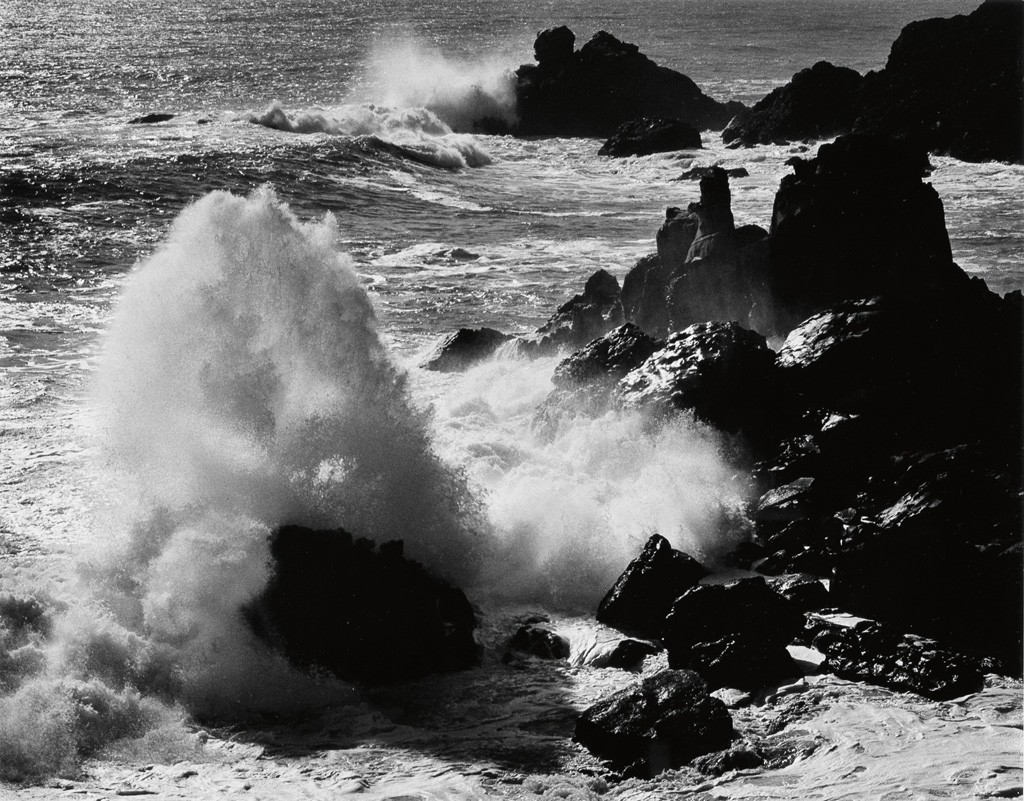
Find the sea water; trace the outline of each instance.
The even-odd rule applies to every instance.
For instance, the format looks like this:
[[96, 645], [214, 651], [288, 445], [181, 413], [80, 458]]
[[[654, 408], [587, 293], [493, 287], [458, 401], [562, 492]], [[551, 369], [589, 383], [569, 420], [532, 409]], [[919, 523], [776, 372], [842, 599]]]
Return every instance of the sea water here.
[[[282, 522], [341, 526], [379, 540], [400, 537], [424, 564], [466, 587], [494, 622], [524, 603], [553, 615], [588, 614], [619, 571], [655, 531], [710, 565], [745, 534], [746, 479], [728, 460], [729, 444], [707, 428], [681, 420], [656, 430], [630, 414], [574, 418], [551, 432], [534, 426], [534, 412], [549, 390], [555, 360], [496, 358], [462, 375], [431, 375], [416, 367], [435, 341], [461, 325], [523, 333], [539, 325], [599, 267], [621, 278], [648, 251], [667, 206], [684, 205], [698, 197], [696, 183], [677, 180], [689, 166], [719, 164], [747, 168], [749, 177], [731, 181], [736, 223], [767, 226], [778, 184], [792, 155], [813, 155], [814, 144], [726, 150], [712, 131], [703, 150], [608, 161], [593, 140], [517, 139], [472, 135], [468, 122], [478, 113], [512, 115], [510, 69], [532, 60], [532, 41], [539, 29], [568, 23], [581, 43], [602, 28], [638, 46], [718, 98], [751, 102], [821, 58], [863, 71], [882, 67], [894, 37], [906, 21], [969, 12], [974, 3], [846, 1], [323, 3], [314, 0], [232, 3], [9, 2], [0, 9], [0, 593], [32, 593], [68, 610], [47, 642], [5, 643], [0, 763], [24, 760], [26, 776], [74, 775], [78, 752], [131, 741], [128, 764], [200, 757], [194, 721], [309, 712], [310, 705], [350, 708], [345, 720], [373, 729], [347, 687], [302, 676], [256, 647], [235, 612], [266, 580], [266, 534]], [[1024, 168], [934, 157], [931, 181], [943, 199], [955, 260], [1001, 293], [1024, 287]], [[564, 681], [486, 674], [461, 701], [466, 719], [502, 681], [541, 682], [544, 716], [564, 707]], [[390, 759], [413, 777], [408, 791], [442, 793], [393, 741]], [[578, 705], [608, 681], [590, 672], [576, 677]], [[176, 115], [157, 125], [128, 125], [130, 119], [153, 111]], [[456, 786], [480, 784], [448, 765]]]

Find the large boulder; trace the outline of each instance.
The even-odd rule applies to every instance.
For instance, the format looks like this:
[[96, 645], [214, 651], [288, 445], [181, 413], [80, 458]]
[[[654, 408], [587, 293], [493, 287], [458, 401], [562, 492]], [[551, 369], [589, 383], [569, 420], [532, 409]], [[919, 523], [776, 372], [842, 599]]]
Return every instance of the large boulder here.
[[934, 641], [903, 634], [889, 626], [865, 620], [852, 627], [838, 627], [822, 633], [814, 639], [814, 646], [826, 656], [821, 669], [846, 679], [863, 681], [901, 691], [910, 691], [935, 700], [946, 700], [981, 690], [984, 683], [977, 661], [942, 647]]
[[614, 157], [641, 156], [673, 151], [702, 148], [700, 132], [693, 126], [675, 119], [653, 118], [643, 118], [625, 123], [619, 127], [613, 135], [600, 148], [598, 155]]
[[860, 105], [860, 93], [863, 81], [862, 76], [854, 70], [822, 61], [795, 74], [789, 84], [776, 89], [752, 107], [732, 120], [722, 134], [723, 141], [747, 146], [803, 140], [826, 139], [852, 130]]
[[665, 620], [663, 639], [668, 650], [670, 667], [697, 670], [713, 687], [728, 686], [750, 689], [766, 686], [799, 673], [785, 649], [803, 629], [804, 618], [798, 609], [768, 586], [762, 577], [737, 580], [729, 584], [697, 585], [676, 600]]
[[370, 540], [355, 540], [345, 530], [313, 530], [296, 526], [283, 526], [271, 538], [272, 576], [264, 592], [244, 612], [256, 634], [285, 654], [298, 667], [328, 670], [344, 680], [376, 684], [408, 679], [435, 672], [464, 669], [477, 663], [479, 649], [474, 639], [475, 614], [462, 591], [429, 574], [421, 565], [404, 557], [401, 540], [384, 544], [378, 550]]
[[576, 723], [575, 738], [593, 753], [610, 761], [614, 767], [631, 776], [647, 778], [680, 766], [699, 756], [728, 747], [733, 737], [732, 721], [726, 707], [720, 700], [709, 695], [707, 685], [691, 671], [667, 670], [645, 679], [598, 702], [583, 712]]
[[462, 328], [446, 337], [434, 350], [422, 365], [425, 369], [441, 372], [455, 372], [467, 369], [471, 365], [492, 356], [502, 345], [510, 341], [512, 337], [494, 329], [484, 327], [476, 329]]
[[538, 63], [521, 66], [516, 73], [517, 124], [511, 128], [498, 126], [494, 121], [482, 121], [484, 131], [510, 132], [524, 136], [580, 136], [609, 138], [621, 124], [646, 117], [677, 119], [700, 130], [711, 129], [720, 130], [744, 105], [735, 102], [721, 103], [705, 95], [691, 79], [670, 69], [659, 66], [641, 53], [636, 45], [622, 42], [607, 32], [598, 32], [578, 50], [569, 54], [568, 49], [576, 38], [565, 26], [540, 33], [534, 48]]
[[617, 395], [624, 405], [666, 412], [689, 410], [698, 418], [724, 431], [744, 433], [752, 443], [759, 443], [774, 426], [774, 398], [775, 354], [769, 349], [763, 336], [733, 323], [707, 323], [691, 326], [670, 336], [664, 347], [619, 382]]
[[626, 568], [599, 604], [596, 617], [598, 621], [621, 630], [652, 638], [660, 636], [665, 618], [675, 600], [697, 584], [708, 573], [698, 562], [688, 555], [673, 548], [665, 538], [654, 534], [648, 541], [641, 553]]

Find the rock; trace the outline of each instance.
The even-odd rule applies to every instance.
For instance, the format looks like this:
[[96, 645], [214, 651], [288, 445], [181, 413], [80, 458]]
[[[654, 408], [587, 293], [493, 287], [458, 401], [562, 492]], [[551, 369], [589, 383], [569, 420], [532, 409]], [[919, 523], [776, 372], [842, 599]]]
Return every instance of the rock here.
[[987, 0], [969, 15], [915, 21], [906, 26], [894, 43], [884, 69], [861, 76], [853, 70], [821, 62], [794, 75], [790, 83], [773, 91], [752, 108], [739, 113], [722, 134], [725, 142], [742, 145], [823, 138], [853, 132], [917, 141], [925, 150], [951, 155], [967, 161], [1024, 161], [1024, 60], [1021, 55], [1024, 38], [1024, 5], [1018, 0]]
[[845, 679], [863, 681], [901, 691], [913, 692], [935, 700], [946, 700], [981, 690], [984, 683], [975, 661], [940, 647], [933, 641], [901, 634], [893, 628], [871, 621], [864, 621], [851, 628], [841, 628], [819, 635], [815, 640], [815, 647], [825, 654], [823, 669]]
[[676, 768], [699, 756], [729, 747], [733, 734], [731, 717], [722, 702], [710, 696], [704, 682], [691, 671], [667, 670], [650, 677], [595, 704], [583, 712], [576, 724], [575, 739], [595, 754], [610, 761], [614, 767], [631, 776], [652, 777], [668, 769]]
[[802, 612], [816, 611], [833, 605], [832, 597], [822, 581], [817, 576], [804, 573], [786, 574], [766, 578], [766, 582], [770, 588], [790, 602], [792, 606]]
[[642, 118], [622, 124], [598, 151], [598, 155], [614, 157], [643, 156], [659, 153], [690, 149], [700, 149], [702, 145], [700, 132], [692, 126], [674, 119], [652, 118]]
[[753, 749], [745, 745], [735, 745], [727, 750], [699, 757], [693, 761], [692, 767], [706, 775], [713, 776], [720, 776], [729, 771], [758, 769], [765, 764], [765, 760]]
[[474, 639], [475, 616], [463, 592], [430, 575], [421, 565], [402, 556], [402, 541], [386, 543], [378, 549], [367, 539], [355, 540], [344, 530], [320, 531], [285, 525], [271, 537], [272, 577], [261, 595], [244, 612], [255, 633], [287, 656], [298, 667], [326, 669], [344, 680], [376, 684], [408, 679], [434, 672], [463, 669], [476, 664], [479, 651]]
[[133, 118], [128, 121], [128, 125], [151, 124], [155, 124], [165, 122], [174, 118], [175, 114], [163, 113], [152, 113]]
[[520, 136], [579, 136], [609, 138], [621, 124], [645, 117], [675, 119], [701, 130], [710, 129], [720, 130], [744, 105], [735, 102], [720, 103], [705, 95], [693, 81], [679, 73], [656, 64], [640, 52], [636, 45], [622, 42], [607, 32], [598, 32], [576, 52], [567, 53], [575, 37], [565, 26], [540, 33], [534, 47], [538, 64], [523, 65], [516, 72], [516, 94], [518, 122], [513, 127], [498, 125], [492, 120], [480, 122], [485, 133], [513, 133]]
[[665, 346], [643, 364], [620, 381], [617, 391], [622, 403], [629, 406], [650, 408], [663, 411], [690, 410], [699, 418], [724, 431], [745, 433], [752, 441], [759, 441], [770, 426], [772, 386], [776, 356], [768, 347], [763, 337], [734, 323], [706, 323], [689, 327], [670, 336]]
[[511, 639], [509, 645], [511, 649], [529, 654], [543, 659], [554, 660], [564, 660], [570, 657], [570, 643], [566, 638], [547, 628], [534, 625], [524, 625], [519, 628]]
[[713, 687], [728, 686], [749, 689], [766, 686], [799, 673], [785, 648], [803, 628], [804, 618], [789, 602], [769, 588], [763, 578], [747, 578], [727, 584], [699, 585], [689, 590], [676, 601], [665, 620], [663, 639], [668, 650], [670, 667], [698, 670]]
[[770, 235], [770, 265], [768, 277], [775, 327], [784, 333], [804, 319], [842, 301], [883, 296], [908, 297], [916, 293], [956, 291], [968, 282], [965, 274], [953, 263], [941, 200], [933, 188], [920, 180], [927, 164], [923, 152], [907, 145], [871, 137], [847, 136], [821, 147], [814, 160], [791, 159], [795, 174], [784, 177], [775, 199]]
[[751, 108], [741, 113], [729, 123], [722, 135], [723, 142], [747, 146], [805, 140], [820, 140], [851, 132], [860, 108], [860, 93], [863, 81], [862, 76], [854, 70], [822, 61], [809, 68], [796, 73], [787, 85], [777, 88]]
[[464, 370], [473, 364], [491, 356], [504, 344], [510, 341], [512, 337], [496, 330], [488, 328], [471, 329], [463, 328], [450, 335], [437, 346], [433, 353], [422, 365], [424, 369], [442, 372], [455, 372]]
[[599, 604], [596, 616], [598, 621], [612, 627], [646, 636], [660, 636], [664, 619], [670, 610], [674, 601], [695, 585], [708, 572], [689, 555], [672, 548], [669, 542], [661, 535], [653, 535], [645, 545], [643, 550], [626, 568]]
[[1017, 0], [986, 0], [972, 14], [909, 23], [894, 43], [884, 70], [865, 76], [862, 108], [853, 129], [858, 132], [916, 139], [926, 149], [968, 161], [1024, 161], [1024, 4]]
[[594, 340], [559, 363], [552, 377], [553, 384], [560, 389], [569, 389], [597, 381], [608, 383], [616, 382], [641, 365], [665, 344], [647, 335], [632, 323], [626, 323], [598, 339]]
[[548, 353], [560, 348], [577, 348], [601, 336], [624, 322], [618, 281], [604, 269], [594, 273], [586, 282], [583, 293], [577, 295], [559, 307], [554, 315], [536, 332], [535, 349], [543, 353]]
[[721, 168], [716, 165], [711, 166], [700, 166], [694, 167], [685, 171], [674, 180], [679, 181], [685, 181], [700, 180], [713, 174], [713, 170], [717, 168], [724, 169], [725, 174], [731, 178], [740, 178], [749, 176], [749, 171], [743, 167], [733, 168]]
[[535, 41], [534, 48], [535, 60], [543, 67], [553, 66], [558, 67], [570, 60], [573, 56], [576, 37], [574, 33], [565, 25], [545, 30], [539, 33]]
[[639, 670], [645, 658], [658, 653], [660, 649], [651, 643], [632, 639], [625, 639], [617, 643], [605, 662], [603, 666], [625, 670]]
[[[621, 302], [625, 319], [635, 324], [643, 331], [660, 336], [666, 334], [669, 330], [668, 308], [666, 301], [668, 267], [657, 252], [640, 258], [623, 280], [621, 291]], [[696, 232], [696, 218], [692, 217], [692, 232]], [[691, 233], [689, 241], [685, 243], [687, 252], [693, 237]], [[678, 213], [679, 209], [669, 209], [667, 214]], [[661, 240], [662, 227], [659, 231], [659, 248]]]

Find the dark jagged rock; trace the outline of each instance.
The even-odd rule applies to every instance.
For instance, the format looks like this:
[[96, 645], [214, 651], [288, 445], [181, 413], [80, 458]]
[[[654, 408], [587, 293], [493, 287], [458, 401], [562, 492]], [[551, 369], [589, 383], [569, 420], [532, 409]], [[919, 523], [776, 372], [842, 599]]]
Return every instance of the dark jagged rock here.
[[490, 328], [469, 329], [463, 328], [450, 335], [437, 347], [432, 355], [422, 365], [425, 369], [442, 372], [454, 372], [464, 370], [473, 364], [491, 356], [504, 344], [511, 340], [511, 336]]
[[535, 625], [524, 625], [518, 629], [511, 639], [509, 645], [511, 649], [535, 656], [543, 659], [554, 660], [561, 660], [568, 659], [570, 652], [570, 644], [566, 638], [547, 628]]
[[670, 336], [664, 347], [620, 382], [617, 391], [622, 402], [627, 405], [666, 411], [691, 410], [699, 418], [725, 431], [745, 433], [752, 441], [758, 441], [770, 426], [772, 385], [774, 380], [775, 356], [762, 336], [732, 323], [708, 323], [692, 326]]
[[614, 157], [643, 156], [664, 152], [702, 148], [700, 132], [692, 126], [674, 119], [652, 118], [643, 118], [622, 124], [598, 151], [598, 155]]
[[870, 621], [864, 621], [851, 628], [838, 628], [819, 634], [814, 641], [815, 647], [826, 655], [822, 669], [843, 678], [867, 682], [901, 691], [913, 692], [935, 700], [946, 700], [978, 691], [983, 687], [983, 678], [975, 661], [941, 647], [933, 641], [901, 634], [893, 628]]
[[674, 601], [695, 585], [707, 572], [698, 562], [688, 555], [672, 548], [668, 541], [660, 535], [652, 535], [643, 550], [626, 568], [600, 603], [596, 616], [598, 621], [615, 628], [645, 636], [657, 637], [661, 634], [662, 624]]
[[854, 70], [822, 61], [795, 74], [789, 84], [776, 89], [756, 104], [733, 119], [722, 133], [723, 142], [748, 146], [796, 141], [825, 139], [851, 131], [860, 108], [860, 93], [863, 81], [862, 76]]
[[668, 769], [677, 768], [696, 757], [728, 747], [733, 737], [731, 717], [722, 702], [710, 696], [703, 680], [691, 671], [667, 670], [614, 694], [585, 710], [577, 721], [575, 737], [584, 746], [630, 776], [652, 777]]
[[552, 377], [552, 381], [557, 388], [568, 389], [596, 381], [616, 382], [641, 364], [665, 344], [661, 341], [650, 337], [633, 324], [627, 323], [591, 342], [559, 363]]
[[968, 161], [1000, 160], [1021, 163], [1024, 159], [1024, 4], [1019, 0], [987, 0], [969, 15], [923, 20], [908, 24], [894, 43], [884, 70], [866, 75], [862, 107], [854, 127], [854, 131], [915, 139], [930, 151], [947, 154]]
[[795, 174], [783, 178], [776, 196], [770, 232], [770, 269], [768, 279], [778, 329], [786, 332], [802, 320], [843, 300], [881, 296], [906, 296], [931, 291], [948, 291], [968, 282], [966, 276], [953, 264], [942, 204], [934, 189], [920, 180], [928, 165], [921, 151], [907, 145], [870, 137], [846, 136], [821, 147], [813, 161], [791, 160]]
[[151, 113], [145, 115], [133, 118], [128, 121], [128, 125], [155, 124], [165, 122], [174, 118], [175, 114], [163, 113]]
[[[625, 319], [635, 324], [644, 331], [658, 335], [663, 335], [669, 331], [668, 307], [666, 301], [668, 268], [658, 252], [641, 258], [624, 278], [621, 290], [621, 301]], [[696, 217], [692, 221], [692, 232], [696, 232]], [[680, 210], [670, 207], [668, 216]], [[686, 246], [687, 251], [692, 243], [692, 234]], [[659, 249], [661, 231], [666, 227], [659, 228]]]
[[430, 575], [421, 565], [403, 557], [401, 540], [383, 544], [378, 551], [368, 539], [355, 540], [345, 530], [319, 531], [287, 525], [275, 532], [271, 540], [272, 576], [262, 595], [247, 608], [245, 614], [255, 632], [300, 667], [325, 669], [346, 680], [377, 684], [412, 678], [434, 672], [463, 669], [477, 664], [478, 648], [474, 640], [475, 616], [463, 592]]
[[853, 132], [914, 140], [928, 151], [948, 154], [967, 161], [1024, 161], [1024, 4], [1019, 0], [986, 0], [970, 15], [922, 20], [908, 24], [893, 44], [885, 69], [860, 76], [855, 71], [821, 62], [794, 75], [790, 83], [773, 91], [748, 111], [741, 112], [723, 134], [724, 141], [744, 145], [828, 137]]
[[620, 288], [616, 278], [604, 270], [597, 270], [586, 282], [583, 293], [577, 295], [559, 307], [554, 315], [536, 332], [533, 347], [543, 353], [551, 352], [559, 348], [578, 348], [619, 326], [624, 322], [620, 296]]
[[728, 584], [695, 586], [677, 600], [665, 620], [663, 639], [668, 650], [670, 667], [698, 670], [714, 686], [733, 686], [746, 689], [766, 686], [799, 673], [785, 649], [803, 628], [804, 618], [791, 603], [767, 586], [763, 578], [748, 578]]
[[744, 105], [735, 102], [721, 103], [707, 96], [686, 76], [656, 64], [640, 52], [636, 45], [624, 43], [605, 31], [597, 33], [577, 51], [569, 54], [567, 49], [576, 38], [565, 26], [540, 33], [534, 48], [538, 63], [521, 66], [516, 73], [517, 124], [510, 129], [485, 120], [481, 125], [485, 132], [510, 132], [523, 136], [582, 136], [608, 138], [624, 123], [646, 117], [656, 117], [680, 120], [700, 130], [711, 129], [720, 130]]
[[[699, 180], [712, 175], [718, 164], [711, 166], [701, 166], [693, 167], [685, 171], [674, 180], [681, 181]], [[735, 168], [722, 168], [728, 177], [733, 178], [749, 177], [749, 172], [746, 168], [740, 167]]]

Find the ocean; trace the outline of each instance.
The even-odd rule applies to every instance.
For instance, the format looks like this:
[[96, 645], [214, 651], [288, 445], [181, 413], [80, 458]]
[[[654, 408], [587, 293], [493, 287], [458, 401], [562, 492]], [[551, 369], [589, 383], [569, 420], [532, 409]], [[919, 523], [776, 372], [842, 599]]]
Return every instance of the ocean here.
[[[865, 72], [883, 67], [892, 41], [909, 20], [971, 12], [976, 4], [957, 0], [650, 0], [629, 4], [569, 0], [327, 3], [320, 0], [241, 0], [233, 3], [6, 0], [0, 13], [0, 595], [32, 596], [62, 612], [45, 642], [22, 642], [0, 629], [0, 777], [32, 779], [26, 798], [146, 790], [169, 797], [245, 792], [270, 797], [478, 798], [491, 796], [803, 798], [832, 781], [823, 797], [966, 797], [1019, 785], [1019, 685], [996, 684], [975, 700], [943, 706], [816, 676], [812, 691], [833, 703], [808, 737], [822, 740], [800, 767], [710, 782], [679, 772], [655, 782], [614, 784], [564, 734], [576, 710], [630, 677], [577, 664], [510, 671], [500, 660], [506, 629], [528, 612], [550, 615], [585, 653], [608, 636], [587, 619], [616, 576], [652, 532], [712, 565], [730, 545], [720, 521], [740, 516], [750, 491], [715, 432], [681, 421], [654, 431], [629, 413], [578, 419], [551, 434], [532, 425], [558, 359], [495, 358], [461, 375], [438, 375], [418, 367], [442, 336], [463, 326], [531, 332], [601, 267], [619, 278], [650, 251], [666, 208], [697, 200], [697, 183], [678, 179], [687, 168], [718, 163], [750, 172], [730, 183], [736, 223], [767, 225], [787, 158], [814, 153], [813, 144], [729, 150], [709, 131], [702, 150], [618, 160], [597, 157], [598, 140], [520, 139], [472, 134], [469, 121], [482, 111], [513, 114], [510, 69], [530, 61], [537, 31], [567, 23], [581, 44], [602, 28], [691, 78], [715, 99], [751, 103], [821, 58]], [[341, 684], [300, 674], [260, 651], [236, 611], [266, 583], [266, 534], [283, 522], [344, 527], [378, 541], [402, 537], [408, 553], [466, 588], [482, 619], [485, 668], [361, 699]], [[1000, 294], [1024, 288], [1024, 166], [933, 158], [932, 182], [943, 201], [955, 261]], [[174, 116], [155, 125], [129, 122], [154, 112]]]

